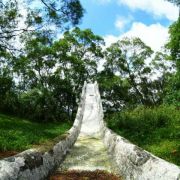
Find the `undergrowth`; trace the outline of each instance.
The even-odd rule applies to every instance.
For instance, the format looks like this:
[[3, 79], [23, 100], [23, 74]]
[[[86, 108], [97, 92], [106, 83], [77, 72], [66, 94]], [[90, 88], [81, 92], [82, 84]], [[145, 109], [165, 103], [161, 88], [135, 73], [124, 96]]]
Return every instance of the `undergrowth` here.
[[33, 145], [37, 145], [43, 143], [56, 137], [66, 132], [71, 126], [71, 124], [66, 122], [58, 123], [40, 123], [32, 122], [27, 120], [21, 119], [14, 117], [1, 114], [0, 115], [0, 151], [2, 152], [15, 150], [16, 151], [20, 151], [33, 147]]
[[173, 106], [162, 105], [162, 106], [152, 108], [148, 107], [139, 106], [139, 107], [133, 110], [127, 110], [107, 115], [106, 118], [108, 125], [112, 130], [131, 141], [131, 142], [160, 157], [175, 164], [180, 165], [180, 110]]

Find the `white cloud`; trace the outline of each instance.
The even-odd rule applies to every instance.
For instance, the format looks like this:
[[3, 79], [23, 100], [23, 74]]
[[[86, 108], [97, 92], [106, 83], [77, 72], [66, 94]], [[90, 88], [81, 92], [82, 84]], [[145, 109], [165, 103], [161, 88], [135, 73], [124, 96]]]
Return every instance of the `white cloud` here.
[[138, 22], [134, 22], [131, 29], [129, 31], [122, 35], [122, 37], [126, 37], [124, 36], [131, 37], [138, 37], [140, 38], [148, 45], [154, 50], [160, 50], [163, 45], [165, 44], [168, 39], [168, 28], [165, 27], [159, 24], [153, 24], [149, 26], [146, 25], [142, 23]]
[[170, 20], [173, 21], [177, 20], [179, 11], [179, 8], [174, 5], [171, 3], [165, 0], [92, 0], [97, 3], [105, 4], [115, 1], [113, 2], [117, 2], [120, 5], [125, 5], [129, 7], [130, 9], [135, 10], [142, 10], [149, 13], [153, 14], [155, 18], [158, 18], [165, 17]]
[[121, 36], [107, 35], [105, 37], [104, 35], [105, 44], [106, 42], [106, 47], [109, 47], [111, 44], [116, 42], [121, 39]]
[[173, 20], [177, 20], [179, 11], [178, 7], [176, 7], [171, 3], [164, 0], [117, 0], [120, 5], [123, 5], [121, 4], [128, 6], [130, 9], [135, 10], [137, 9], [145, 11], [149, 13], [151, 13], [156, 17], [165, 17], [170, 20], [175, 21]]
[[115, 22], [115, 27], [119, 29], [121, 32], [123, 30], [125, 26], [129, 24], [133, 19], [133, 17], [131, 16], [126, 17], [118, 16]]
[[124, 37], [138, 37], [155, 51], [159, 51], [161, 48], [166, 42], [168, 38], [168, 28], [165, 27], [159, 24], [159, 23], [148, 26], [140, 22], [134, 22], [130, 30], [123, 34], [118, 36], [108, 35], [104, 37], [106, 44], [106, 46], [109, 46], [110, 44], [115, 42], [123, 38]]

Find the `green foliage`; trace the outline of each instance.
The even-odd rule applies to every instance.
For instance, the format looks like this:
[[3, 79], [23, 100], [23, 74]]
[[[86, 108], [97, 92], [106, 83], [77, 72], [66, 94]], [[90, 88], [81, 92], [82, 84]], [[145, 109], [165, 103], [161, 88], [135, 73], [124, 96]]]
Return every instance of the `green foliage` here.
[[[52, 42], [52, 39], [45, 32], [44, 34], [37, 32], [24, 37], [25, 46], [24, 50], [24, 54], [22, 54], [14, 60], [11, 63], [13, 73], [18, 76], [16, 84], [13, 82], [13, 78], [9, 77], [13, 84], [9, 86], [14, 92], [16, 97], [18, 97], [17, 102], [11, 101], [12, 107], [12, 112], [19, 116], [38, 121], [52, 121], [73, 120], [77, 109], [77, 103], [85, 80], [94, 80], [97, 73], [97, 62], [103, 57], [101, 44], [103, 44], [102, 38], [93, 34], [91, 30], [81, 30], [76, 28], [65, 32], [63, 37], [57, 41]], [[10, 106], [7, 106], [7, 103], [1, 103], [2, 108], [0, 109], [3, 113], [6, 109], [9, 111]], [[4, 86], [3, 88], [4, 92], [6, 89]], [[9, 100], [12, 99], [8, 96]], [[10, 72], [6, 73], [10, 75]]]
[[18, 21], [18, 17], [19, 19], [20, 15], [18, 12], [18, 5], [16, 1], [12, 0], [11, 0], [4, 2], [4, 0], [0, 0], [0, 15], [1, 13], [0, 20], [0, 58], [2, 57], [6, 57], [9, 52], [11, 52], [14, 48], [11, 44], [10, 40], [14, 39], [17, 33]]
[[41, 144], [47, 141], [47, 140], [51, 140], [56, 137], [64, 133], [69, 129], [71, 125], [68, 123], [44, 123], [46, 124], [32, 122], [22, 119], [17, 118], [15, 117], [7, 116], [0, 114], [0, 151], [6, 151], [10, 150], [21, 151], [30, 148], [34, 145]]
[[177, 74], [172, 75], [170, 79], [169, 77], [169, 81], [165, 89], [164, 90], [165, 92], [164, 103], [171, 105], [172, 104], [176, 106], [176, 107], [180, 107], [180, 71], [179, 71], [177, 72], [175, 73]]
[[[89, 82], [97, 80], [99, 84], [105, 110], [109, 113], [108, 122], [109, 126], [116, 131], [136, 143], [159, 155], [161, 153], [163, 158], [164, 157], [176, 163], [175, 156], [171, 154], [172, 148], [179, 153], [179, 147], [176, 143], [179, 137], [178, 130], [178, 125], [179, 112], [174, 106], [179, 107], [180, 97], [180, 59], [179, 55], [180, 29], [180, 19], [171, 25], [169, 30], [170, 36], [169, 42], [166, 46], [171, 55], [159, 51], [153, 59], [153, 50], [138, 38], [125, 38], [113, 44], [103, 51], [104, 40], [99, 36], [94, 34], [90, 29], [82, 30], [76, 27], [70, 31], [65, 31], [61, 39], [56, 39], [56, 33], [60, 33], [78, 24], [83, 16], [84, 11], [79, 0], [39, 0], [28, 1], [28, 14], [25, 21], [25, 27], [20, 29], [18, 23], [19, 19], [22, 16], [18, 8], [18, 1], [14, 0], [0, 0], [0, 100], [0, 112], [10, 113], [36, 121], [43, 122], [51, 121], [52, 122], [73, 120], [75, 116], [82, 87], [85, 80]], [[0, 137], [0, 149], [4, 150], [13, 149], [24, 149], [29, 147], [29, 143], [38, 143], [42, 137], [48, 138], [60, 132], [60, 125], [56, 124], [39, 124], [4, 116], [0, 116], [0, 129], [2, 126], [2, 133]], [[168, 58], [172, 60], [172, 70], [176, 65], [177, 73], [171, 74], [165, 62]], [[97, 71], [98, 63], [105, 58], [104, 70], [100, 72]], [[158, 72], [161, 75], [154, 81], [151, 77]], [[18, 48], [14, 42], [20, 39], [21, 46]], [[162, 102], [172, 106], [156, 106], [162, 104]], [[7, 142], [12, 138], [18, 139], [17, 141]], [[157, 147], [158, 142], [162, 144], [162, 148]], [[178, 1], [168, 0], [178, 5]], [[122, 113], [112, 113], [123, 109]], [[40, 5], [36, 8], [32, 3]], [[27, 131], [25, 137], [21, 134]], [[146, 62], [152, 60], [150, 64]], [[168, 150], [165, 152], [166, 146]]]
[[4, 72], [4, 73], [0, 75], [0, 100], [1, 98], [0, 107], [0, 111], [2, 111], [8, 113], [14, 113], [15, 108], [16, 110], [17, 102], [17, 96], [15, 90], [15, 85], [13, 81], [12, 77], [11, 77], [7, 74]]
[[[78, 24], [83, 16], [84, 11], [79, 0], [65, 0], [67, 1], [61, 0], [50, 0], [46, 1], [44, 0], [40, 0], [41, 4], [41, 5], [38, 10], [34, 11], [32, 12], [38, 12], [38, 16], [36, 13], [36, 17], [41, 17], [43, 21], [43, 23], [47, 23], [49, 24], [54, 23], [57, 27], [61, 28], [63, 27], [68, 28], [68, 26], [74, 26]], [[35, 1], [37, 0], [33, 0]]]
[[[166, 47], [170, 50], [171, 54], [171, 56], [172, 60], [176, 62], [177, 63], [179, 63], [180, 59], [180, 42], [179, 44], [180, 40], [180, 16], [177, 21], [172, 24], [169, 29], [170, 38], [169, 41], [166, 45]], [[179, 67], [180, 69], [180, 66], [178, 66]]]
[[180, 16], [179, 19], [170, 26], [169, 31], [170, 37], [169, 41], [166, 45], [166, 47], [169, 51], [170, 49], [170, 60], [171, 60], [175, 63], [176, 67], [176, 71], [172, 77], [170, 78], [165, 90], [166, 91], [166, 95], [164, 99], [164, 102], [169, 104], [173, 104], [179, 107], [180, 105], [180, 42]]
[[[66, 71], [76, 73], [69, 69], [67, 70], [64, 64], [74, 64], [63, 54], [59, 54], [58, 47], [54, 44], [55, 34], [63, 31], [78, 24], [83, 16], [84, 11], [79, 0], [70, 0], [64, 1], [60, 0], [56, 1], [52, 0], [44, 1], [45, 0], [38, 1], [34, 0], [29, 2], [25, 1], [24, 4], [27, 11], [27, 17], [23, 16], [23, 19], [18, 7], [20, 6], [19, 2], [15, 0], [5, 1], [7, 0], [0, 0], [0, 12], [1, 14], [0, 21], [0, 94], [1, 101], [0, 103], [0, 112], [10, 113], [31, 119], [40, 121], [58, 121], [68, 119], [73, 119], [77, 108], [77, 101], [83, 82], [79, 82], [78, 87], [78, 91], [74, 82]], [[87, 36], [90, 44], [93, 37], [92, 31], [90, 39], [87, 32], [84, 40]], [[25, 21], [22, 29], [19, 25], [19, 20]], [[66, 49], [63, 45], [63, 52], [68, 53], [70, 49]], [[76, 77], [77, 79], [85, 74], [83, 71], [80, 76]], [[55, 30], [51, 30], [51, 26], [56, 27]], [[68, 44], [68, 39], [63, 40]], [[17, 42], [22, 44], [17, 46], [16, 47]], [[33, 6], [37, 3], [38, 7]], [[77, 60], [82, 63], [81, 59]], [[78, 35], [74, 38], [78, 39]], [[74, 63], [76, 67], [78, 63]], [[79, 34], [82, 33], [79, 29]]]
[[[39, 33], [42, 35], [46, 34], [53, 39], [55, 39], [57, 33], [61, 33], [65, 30], [69, 29], [69, 28], [79, 24], [80, 21], [83, 16], [84, 10], [79, 0], [65, 0], [67, 1], [59, 0], [47, 0], [49, 1], [43, 0], [23, 1], [22, 5], [17, 0], [0, 0], [0, 15], [1, 13], [0, 22], [0, 63], [3, 56], [6, 62], [10, 61], [8, 56], [16, 57], [24, 53], [23, 49], [24, 43], [24, 37], [34, 36]], [[24, 8], [26, 13], [22, 13], [19, 8], [21, 5]]]
[[118, 76], [115, 75], [108, 69], [98, 73], [97, 78], [98, 83], [99, 85], [101, 97], [103, 100], [103, 106], [106, 111], [116, 111], [122, 108], [124, 105], [129, 106], [134, 106], [135, 102], [133, 102], [134, 98], [129, 92], [129, 89], [132, 87], [126, 79], [122, 79]]
[[147, 87], [148, 81], [145, 75], [149, 74], [149, 70], [146, 68], [150, 69], [146, 66], [145, 61], [146, 59], [151, 57], [152, 53], [153, 53], [151, 49], [147, 46], [138, 38], [131, 39], [127, 38], [124, 39], [114, 44], [109, 48], [107, 50], [107, 54], [106, 59], [107, 57], [107, 62], [105, 66], [106, 68], [110, 68], [112, 72], [116, 73], [119, 72], [122, 78], [126, 78], [129, 83], [133, 89], [136, 99], [140, 101], [139, 103], [146, 104], [151, 104], [152, 99], [149, 99], [147, 95], [150, 95], [149, 91], [148, 93], [148, 88], [143, 88], [140, 84], [139, 81], [146, 85], [146, 87]]
[[[168, 74], [168, 68], [165, 61], [166, 57], [163, 53], [157, 53], [154, 59], [152, 56], [153, 52], [150, 47], [149, 47], [138, 38], [125, 38], [113, 44], [108, 48], [106, 49], [105, 54], [106, 61], [104, 67], [104, 71], [98, 74], [98, 82], [105, 101], [112, 104], [112, 108], [118, 109], [123, 106], [124, 107], [134, 107], [140, 104], [151, 106], [162, 103], [163, 98], [164, 94], [163, 88], [167, 81], [166, 74]], [[158, 71], [160, 75], [161, 74], [160, 78], [154, 79], [149, 77], [154, 76]], [[119, 79], [119, 81], [115, 83], [114, 79]], [[147, 63], [150, 59], [153, 60], [149, 64]]]
[[180, 137], [180, 111], [174, 106], [162, 105], [158, 107], [151, 108], [140, 106], [133, 110], [127, 110], [109, 115], [105, 118], [110, 128], [119, 134], [123, 136], [131, 141], [136, 144], [160, 157], [179, 165], [180, 163], [179, 159], [180, 151], [179, 141]]

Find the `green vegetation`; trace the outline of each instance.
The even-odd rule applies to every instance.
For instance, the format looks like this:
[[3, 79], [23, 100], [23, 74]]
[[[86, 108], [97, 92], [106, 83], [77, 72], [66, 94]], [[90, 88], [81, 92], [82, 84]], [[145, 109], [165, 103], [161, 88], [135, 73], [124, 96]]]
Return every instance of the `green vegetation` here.
[[173, 106], [168, 106], [162, 105], [158, 107], [151, 108], [140, 106], [133, 110], [127, 110], [107, 116], [106, 119], [109, 127], [122, 136], [128, 139], [132, 142], [145, 149], [162, 158], [175, 164], [180, 165], [180, 142], [179, 144], [180, 138], [180, 112], [177, 108]]
[[50, 140], [52, 140], [56, 137], [61, 135], [71, 128], [71, 124], [66, 122], [56, 123], [40, 123], [32, 122], [27, 120], [16, 118], [17, 117], [8, 116], [0, 114], [0, 150], [1, 152], [6, 151], [11, 151], [15, 150], [16, 151], [20, 151], [33, 147], [33, 145], [39, 145], [44, 143]]
[[[83, 63], [82, 57], [85, 53], [85, 51], [82, 56], [76, 51], [74, 52], [70, 51], [75, 47], [73, 46], [76, 42], [76, 48], [79, 51], [91, 46], [93, 40], [93, 48], [96, 48], [96, 38], [91, 31], [80, 32], [77, 29], [72, 32], [66, 32], [68, 29], [78, 25], [83, 15], [84, 11], [79, 0], [67, 0], [69, 1], [59, 0], [55, 1], [51, 0], [46, 1], [42, 0], [24, 1], [23, 5], [19, 2], [15, 0], [0, 0], [0, 79], [0, 112], [14, 115], [33, 120], [46, 122], [49, 121], [60, 121], [64, 119], [74, 119], [77, 108], [77, 101], [88, 70]], [[64, 38], [59, 40], [56, 35], [60, 33], [65, 33]], [[19, 9], [22, 5], [25, 10], [25, 15]], [[19, 25], [22, 20], [23, 28]], [[34, 3], [39, 5], [35, 8]], [[16, 46], [17, 42], [22, 45]], [[67, 53], [72, 52], [72, 54]]]
[[[166, 51], [154, 52], [138, 38], [125, 38], [113, 44], [107, 48], [104, 54], [106, 60], [103, 71], [99, 72], [97, 77], [103, 101], [103, 106], [105, 110], [105, 116], [109, 127], [118, 134], [128, 139], [132, 142], [160, 157], [180, 166], [180, 110], [179, 112], [180, 103], [180, 48], [179, 44], [180, 40], [180, 17], [169, 27], [169, 41], [165, 46]], [[168, 0], [177, 5], [179, 5], [179, 1]]]
[[[180, 16], [169, 28], [169, 41], [160, 52], [155, 52], [139, 38], [124, 38], [110, 45], [110, 47], [103, 47], [105, 41], [100, 36], [96, 35], [89, 29], [81, 30], [78, 25], [84, 15], [84, 10], [79, 0], [41, 0], [25, 1], [24, 7], [27, 11], [27, 15], [21, 14], [19, 1], [13, 0], [0, 0], [0, 101], [0, 113], [10, 114], [19, 117], [31, 120], [33, 121], [28, 121], [1, 115], [0, 118], [0, 151], [13, 150], [23, 150], [32, 146], [30, 144], [36, 144], [55, 137], [63, 132], [71, 126], [67, 122], [73, 122], [78, 106], [79, 97], [81, 92], [84, 81], [98, 81], [103, 102], [106, 118], [110, 128], [144, 148], [174, 163], [179, 164], [179, 147], [178, 143], [179, 133], [179, 127], [180, 87]], [[105, 61], [103, 70], [98, 73], [98, 63], [103, 60]], [[179, 6], [179, 0], [167, 0], [169, 1]], [[25, 24], [23, 28], [18, 25], [21, 20]], [[60, 38], [56, 38], [59, 33], [64, 35]], [[39, 3], [38, 7], [34, 6]]]

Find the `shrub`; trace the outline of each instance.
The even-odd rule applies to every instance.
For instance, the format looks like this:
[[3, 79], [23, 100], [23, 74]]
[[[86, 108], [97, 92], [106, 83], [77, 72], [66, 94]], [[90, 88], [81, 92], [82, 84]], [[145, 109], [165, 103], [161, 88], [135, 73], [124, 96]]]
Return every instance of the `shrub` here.
[[179, 111], [173, 106], [161, 105], [163, 106], [155, 107], [154, 108], [148, 107], [140, 106], [133, 110], [126, 110], [119, 112], [107, 117], [106, 119], [110, 128], [114, 129], [119, 130], [119, 129], [130, 130], [134, 132], [145, 133], [150, 133], [154, 130], [158, 128], [165, 127], [171, 124], [175, 121], [178, 121], [177, 112], [179, 113]]
[[106, 115], [106, 120], [109, 127], [117, 133], [123, 136], [131, 141], [136, 144], [160, 157], [179, 165], [180, 163], [179, 159], [180, 151], [180, 147], [179, 143], [180, 135], [180, 110], [174, 106], [162, 105], [154, 108], [148, 107], [140, 106], [133, 110], [126, 110], [112, 114]]

